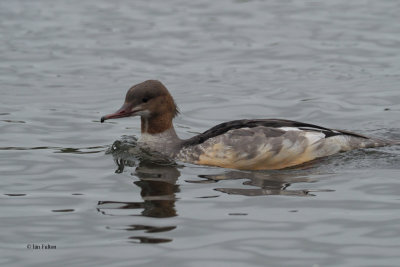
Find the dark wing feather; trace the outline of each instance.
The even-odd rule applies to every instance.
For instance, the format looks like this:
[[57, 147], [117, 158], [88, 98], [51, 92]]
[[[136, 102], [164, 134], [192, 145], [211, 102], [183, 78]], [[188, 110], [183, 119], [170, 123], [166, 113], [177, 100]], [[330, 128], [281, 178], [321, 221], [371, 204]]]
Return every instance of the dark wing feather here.
[[225, 133], [230, 130], [244, 128], [252, 128], [260, 126], [275, 128], [286, 127], [296, 127], [303, 130], [314, 131], [322, 132], [328, 137], [339, 135], [349, 135], [357, 137], [364, 138], [368, 139], [368, 137], [354, 133], [340, 130], [335, 130], [311, 124], [288, 120], [278, 119], [257, 119], [255, 120], [236, 120], [223, 123], [215, 126], [204, 132], [185, 141], [183, 145], [188, 146], [200, 144], [204, 142], [208, 139]]

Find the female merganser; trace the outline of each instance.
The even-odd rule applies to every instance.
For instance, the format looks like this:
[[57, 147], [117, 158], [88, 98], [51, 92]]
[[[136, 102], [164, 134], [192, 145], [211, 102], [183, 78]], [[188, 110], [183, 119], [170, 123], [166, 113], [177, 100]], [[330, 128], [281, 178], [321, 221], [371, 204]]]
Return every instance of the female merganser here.
[[174, 100], [167, 89], [161, 82], [154, 80], [149, 80], [142, 83], [135, 85], [128, 90], [123, 106], [117, 112], [101, 117], [101, 123], [106, 120], [131, 116], [141, 116], [141, 136], [137, 144], [143, 147], [169, 157], [185, 162], [204, 165], [209, 165], [235, 169], [256, 170], [280, 169], [301, 164], [314, 159], [331, 155], [339, 152], [362, 148], [367, 148], [398, 144], [398, 142], [378, 139], [347, 131], [330, 129], [315, 125], [295, 121], [276, 119], [235, 120], [217, 125], [203, 133], [186, 140], [180, 139], [176, 133], [172, 121], [179, 112]]

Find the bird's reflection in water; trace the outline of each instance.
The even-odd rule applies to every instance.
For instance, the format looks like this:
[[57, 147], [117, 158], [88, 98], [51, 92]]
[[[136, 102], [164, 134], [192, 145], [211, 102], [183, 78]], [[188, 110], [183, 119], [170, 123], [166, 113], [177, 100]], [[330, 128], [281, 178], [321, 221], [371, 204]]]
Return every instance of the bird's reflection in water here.
[[[115, 173], [123, 173], [126, 167], [135, 168], [133, 175], [140, 179], [132, 183], [141, 188], [142, 202], [99, 201], [98, 206], [98, 210], [106, 215], [112, 215], [116, 216], [113, 211], [130, 210], [134, 211], [141, 210], [141, 215], [154, 218], [167, 218], [177, 216], [175, 205], [177, 199], [176, 194], [180, 191], [179, 187], [176, 183], [180, 175], [179, 166], [175, 163], [159, 155], [155, 155], [141, 149], [136, 146], [136, 140], [125, 136], [126, 140], [116, 141], [107, 153], [112, 154], [117, 167]], [[197, 175], [200, 179], [185, 181], [191, 183], [214, 183], [225, 180], [234, 180], [239, 179], [244, 180], [243, 185], [252, 187], [254, 188], [243, 188], [240, 186], [233, 188], [219, 187], [213, 189], [223, 193], [238, 195], [250, 196], [273, 195], [298, 196], [313, 196], [312, 192], [331, 191], [331, 190], [288, 189], [293, 184], [299, 183], [306, 184], [318, 181], [308, 177], [317, 174], [311, 166], [303, 166], [297, 169], [274, 171], [228, 171], [222, 168], [220, 174], [207, 174]], [[127, 231], [144, 231], [148, 233], [164, 232], [173, 230], [177, 226], [165, 226], [159, 227], [137, 224], [132, 224], [123, 229]], [[137, 243], [154, 243], [169, 242], [173, 240], [162, 238], [156, 238], [145, 236], [130, 236], [129, 241]], [[209, 168], [205, 167], [198, 169], [209, 173]]]
[[144, 201], [144, 208], [142, 215], [150, 217], [164, 218], [177, 216], [175, 206], [176, 197], [175, 193], [179, 192], [179, 186], [176, 182], [180, 174], [176, 167], [168, 166], [158, 166], [155, 164], [141, 162], [139, 166], [136, 168], [135, 175], [141, 179], [133, 183], [141, 188], [141, 196]]
[[[175, 207], [176, 196], [175, 193], [179, 192], [179, 186], [175, 183], [180, 174], [176, 167], [168, 166], [160, 166], [153, 163], [148, 163], [140, 162], [139, 166], [136, 169], [134, 175], [141, 179], [132, 183], [141, 188], [141, 196], [144, 202], [99, 201], [99, 207], [102, 213], [110, 215], [106, 210], [119, 209], [143, 209], [141, 215], [149, 217], [164, 218], [172, 217], [177, 215]], [[117, 167], [121, 169], [122, 164]], [[127, 164], [125, 160], [123, 164]]]
[[284, 170], [280, 171], [227, 171], [220, 174], [210, 175], [198, 175], [203, 180], [189, 181], [186, 182], [204, 183], [217, 182], [225, 180], [244, 179], [243, 185], [255, 187], [256, 188], [227, 188], [223, 187], [215, 188], [214, 190], [225, 193], [230, 194], [249, 196], [274, 195], [297, 196], [314, 196], [313, 192], [327, 192], [332, 190], [326, 189], [322, 190], [320, 189], [316, 190], [304, 189], [288, 189], [292, 184], [301, 183], [312, 183], [317, 181], [316, 179], [312, 179], [303, 173], [290, 170]]
[[[176, 183], [180, 173], [175, 164], [169, 161], [165, 161], [161, 158], [149, 157], [144, 152], [132, 145], [131, 140], [128, 142], [116, 141], [108, 152], [113, 155], [115, 162], [117, 166], [116, 173], [122, 173], [126, 167], [135, 167], [135, 171], [131, 174], [140, 179], [132, 183], [139, 187], [141, 191], [142, 202], [98, 201], [98, 210], [105, 215], [118, 216], [122, 210], [132, 216], [137, 216], [136, 210], [141, 210], [139, 214], [146, 217], [161, 218], [167, 218], [177, 216], [175, 205], [176, 199], [176, 193], [179, 192], [179, 187]], [[123, 230], [130, 231], [140, 231], [151, 234], [174, 230], [176, 226], [166, 225], [168, 226], [154, 226], [139, 224], [132, 224], [123, 228]], [[161, 238], [156, 238], [152, 236], [143, 235], [141, 236], [133, 236], [129, 237], [129, 242], [138, 243], [161, 243], [173, 241], [171, 239]]]

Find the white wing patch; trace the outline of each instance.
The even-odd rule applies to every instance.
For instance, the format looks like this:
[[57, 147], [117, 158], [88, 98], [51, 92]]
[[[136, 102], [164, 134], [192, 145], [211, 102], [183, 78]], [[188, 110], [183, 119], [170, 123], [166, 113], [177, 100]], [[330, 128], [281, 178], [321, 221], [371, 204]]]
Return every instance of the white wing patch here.
[[309, 143], [309, 145], [315, 144], [316, 143], [322, 139], [326, 138], [325, 137], [325, 134], [321, 132], [316, 132], [307, 131], [304, 135], [307, 139]]
[[325, 134], [321, 132], [311, 131], [307, 131], [300, 129], [296, 127], [279, 127], [278, 129], [288, 132], [291, 131], [299, 132], [303, 132], [305, 137], [307, 138], [309, 145], [310, 145], [314, 144], [322, 139], [323, 139], [327, 136]]
[[280, 128], [276, 128], [284, 131], [304, 131], [296, 127], [278, 127]]

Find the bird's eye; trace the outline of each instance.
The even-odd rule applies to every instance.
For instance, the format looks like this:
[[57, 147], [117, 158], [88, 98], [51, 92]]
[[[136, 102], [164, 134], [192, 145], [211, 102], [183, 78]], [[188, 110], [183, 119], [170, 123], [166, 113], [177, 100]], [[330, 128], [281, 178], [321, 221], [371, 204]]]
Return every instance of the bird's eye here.
[[142, 99], [143, 104], [144, 103], [148, 102], [149, 99], [145, 97]]

